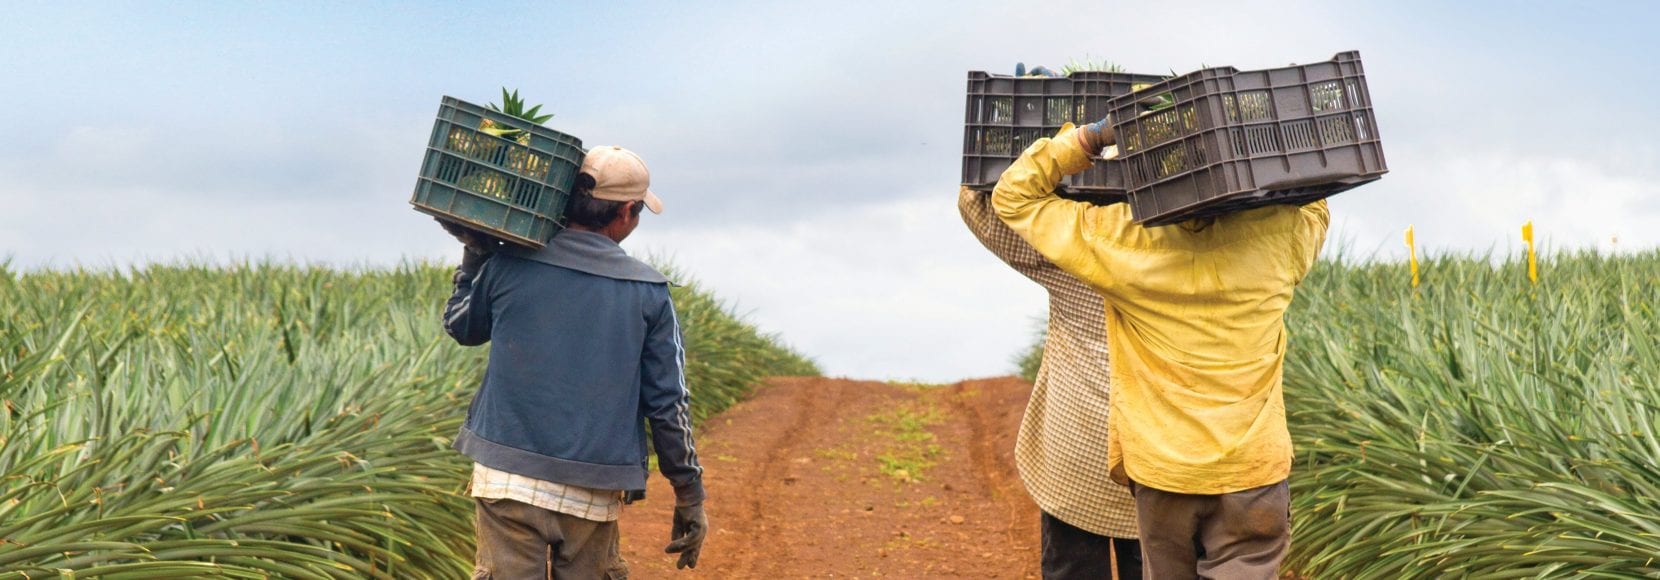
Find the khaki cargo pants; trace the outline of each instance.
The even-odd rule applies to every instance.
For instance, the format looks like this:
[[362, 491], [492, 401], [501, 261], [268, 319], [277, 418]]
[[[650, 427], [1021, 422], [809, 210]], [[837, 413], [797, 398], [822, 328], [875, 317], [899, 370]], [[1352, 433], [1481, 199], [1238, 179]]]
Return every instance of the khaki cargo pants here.
[[552, 578], [558, 580], [620, 580], [628, 578], [628, 569], [619, 552], [619, 534], [617, 522], [596, 522], [540, 508], [514, 500], [475, 498], [477, 549], [473, 579], [516, 580]]

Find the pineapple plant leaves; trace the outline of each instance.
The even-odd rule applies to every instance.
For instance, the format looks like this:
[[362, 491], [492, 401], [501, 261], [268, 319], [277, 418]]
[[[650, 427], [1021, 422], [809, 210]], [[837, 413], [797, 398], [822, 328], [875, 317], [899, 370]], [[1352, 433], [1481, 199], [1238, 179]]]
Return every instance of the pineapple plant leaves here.
[[1105, 59], [1098, 61], [1086, 54], [1082, 61], [1070, 58], [1068, 63], [1059, 70], [1060, 76], [1068, 76], [1076, 72], [1096, 72], [1123, 73], [1127, 72], [1121, 65]]
[[[436, 264], [407, 264], [391, 270], [339, 270], [282, 263], [247, 263], [222, 269], [200, 264], [153, 265], [126, 271], [9, 271], [0, 257], [0, 580], [56, 577], [407, 578], [415, 580], [465, 577], [473, 567], [473, 506], [463, 492], [472, 461], [448, 448], [486, 365], [486, 349], [458, 348], [430, 318], [434, 305], [453, 290], [449, 268]], [[733, 308], [693, 281], [671, 288], [682, 325], [694, 414], [699, 420], [744, 397], [767, 375], [818, 374], [816, 365], [738, 316]]]
[[523, 100], [515, 89], [510, 92], [507, 88], [502, 87], [502, 104], [499, 106], [494, 103], [489, 104], [489, 109], [526, 120], [540, 125], [553, 118], [554, 114], [538, 115], [542, 105], [538, 104], [526, 110]]

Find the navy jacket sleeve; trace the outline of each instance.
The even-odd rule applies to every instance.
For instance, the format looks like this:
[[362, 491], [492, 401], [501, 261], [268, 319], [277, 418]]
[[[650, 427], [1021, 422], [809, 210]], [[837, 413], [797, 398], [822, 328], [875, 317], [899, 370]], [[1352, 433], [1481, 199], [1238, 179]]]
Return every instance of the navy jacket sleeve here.
[[453, 278], [455, 289], [446, 306], [443, 319], [445, 331], [462, 346], [476, 346], [489, 342], [492, 325], [491, 303], [488, 285], [489, 273], [484, 271], [489, 259], [488, 255], [467, 251]]
[[701, 503], [705, 496], [701, 478], [702, 470], [697, 457], [689, 412], [690, 396], [685, 377], [685, 351], [676, 314], [666, 286], [662, 288], [662, 304], [654, 316], [649, 317], [647, 335], [642, 354], [641, 410], [649, 424], [661, 472], [671, 483], [675, 490], [677, 505], [685, 506]]

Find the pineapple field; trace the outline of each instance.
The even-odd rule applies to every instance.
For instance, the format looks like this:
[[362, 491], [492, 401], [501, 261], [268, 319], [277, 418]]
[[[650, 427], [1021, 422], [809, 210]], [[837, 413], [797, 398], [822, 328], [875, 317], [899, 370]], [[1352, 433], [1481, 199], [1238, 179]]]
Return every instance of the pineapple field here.
[[[448, 447], [485, 362], [486, 350], [457, 347], [442, 333], [437, 315], [449, 288], [449, 269], [431, 265], [356, 271], [265, 264], [152, 266], [128, 271], [0, 271], [0, 578], [202, 576], [324, 578], [435, 578], [467, 575], [472, 559], [472, 505], [463, 493], [471, 464]], [[1589, 253], [1546, 255], [1530, 283], [1526, 260], [1443, 256], [1422, 261], [1416, 288], [1407, 264], [1327, 260], [1303, 283], [1291, 311], [1285, 394], [1298, 458], [1292, 474], [1294, 533], [1287, 569], [1302, 577], [1653, 577], [1660, 570], [1660, 291], [1660, 251], [1618, 256]], [[750, 396], [767, 376], [819, 374], [813, 363], [741, 320], [709, 293], [695, 285], [674, 289], [688, 341], [688, 368], [709, 476], [715, 529], [702, 573], [722, 577], [908, 574], [1022, 578], [1036, 574], [1036, 508], [1021, 490], [1010, 452], [1029, 383], [1007, 378], [934, 386], [810, 378], [782, 380]], [[661, 554], [670, 505], [648, 500], [623, 515], [624, 552], [641, 578], [675, 574]], [[834, 523], [842, 550], [827, 560], [817, 542], [822, 522]], [[1037, 346], [1016, 359], [1033, 373]], [[651, 479], [652, 495], [669, 494], [661, 478]]]
[[1624, 256], [1575, 253], [1540, 257], [1537, 285], [1529, 281], [1527, 260], [1442, 256], [1420, 264], [1422, 284], [1414, 291], [1407, 264], [1320, 263], [1298, 291], [1288, 320], [1292, 343], [1285, 374], [1288, 416], [1297, 454], [1292, 475], [1294, 531], [1290, 567], [1313, 577], [1654, 577], [1660, 574], [1660, 285], [1660, 251]]
[[[439, 313], [451, 290], [449, 269], [433, 265], [357, 271], [265, 264], [241, 264], [226, 268], [186, 265], [152, 266], [126, 271], [0, 271], [0, 578], [80, 577], [141, 578], [192, 576], [318, 578], [457, 578], [471, 573], [473, 503], [461, 493], [472, 470], [469, 460], [449, 448], [484, 367], [487, 349], [458, 347], [442, 331]], [[816, 365], [740, 319], [723, 303], [694, 284], [673, 289], [686, 337], [688, 372], [699, 420], [741, 399], [766, 375], [817, 375]]]

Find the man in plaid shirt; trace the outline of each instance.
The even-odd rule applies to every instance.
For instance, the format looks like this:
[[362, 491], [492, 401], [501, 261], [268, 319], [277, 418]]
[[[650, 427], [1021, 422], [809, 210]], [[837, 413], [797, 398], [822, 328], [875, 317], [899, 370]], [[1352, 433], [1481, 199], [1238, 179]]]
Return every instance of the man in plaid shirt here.
[[1041, 509], [1042, 569], [1045, 580], [1112, 578], [1112, 560], [1116, 555], [1118, 579], [1141, 578], [1142, 572], [1134, 503], [1126, 487], [1111, 480], [1107, 469], [1109, 386], [1108, 358], [1101, 296], [1041, 256], [997, 217], [989, 194], [962, 187], [958, 204], [963, 220], [975, 237], [997, 257], [1044, 288], [1050, 295], [1049, 318], [1042, 360], [1016, 442], [1016, 463], [1027, 490]]

